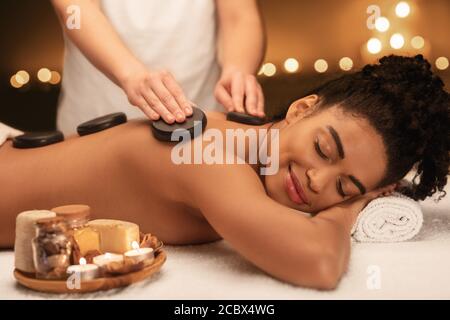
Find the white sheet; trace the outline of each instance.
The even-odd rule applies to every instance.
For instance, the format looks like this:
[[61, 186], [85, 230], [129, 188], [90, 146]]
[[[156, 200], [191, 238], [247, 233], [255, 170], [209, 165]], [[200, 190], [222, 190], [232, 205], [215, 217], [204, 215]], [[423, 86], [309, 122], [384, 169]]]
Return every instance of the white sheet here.
[[[166, 246], [168, 258], [160, 272], [150, 279], [122, 289], [83, 295], [53, 295], [34, 292], [17, 285], [13, 277], [13, 251], [0, 252], [0, 299], [68, 299], [72, 298], [93, 299], [258, 299], [450, 299], [450, 185], [445, 188], [449, 195], [436, 204], [430, 199], [421, 203], [424, 211], [424, 224], [419, 234], [409, 242], [393, 243], [354, 243], [348, 271], [335, 291], [321, 291], [293, 286], [279, 281], [262, 272], [244, 259], [231, 248], [227, 242], [222, 240], [212, 244], [192, 246]], [[380, 270], [380, 288], [367, 288], [367, 281], [370, 276], [367, 272]]]

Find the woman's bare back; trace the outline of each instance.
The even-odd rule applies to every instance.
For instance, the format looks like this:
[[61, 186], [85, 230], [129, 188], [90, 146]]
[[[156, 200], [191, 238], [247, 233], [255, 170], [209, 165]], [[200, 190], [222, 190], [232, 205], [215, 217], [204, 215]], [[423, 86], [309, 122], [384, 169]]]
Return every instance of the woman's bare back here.
[[[193, 164], [175, 165], [171, 159], [171, 151], [175, 143], [163, 143], [153, 137], [150, 128], [150, 122], [146, 120], [133, 120], [125, 124], [94, 134], [82, 137], [74, 136], [68, 137], [64, 142], [36, 149], [14, 149], [9, 142], [0, 149], [0, 183], [2, 187], [0, 206], [1, 218], [0, 246], [9, 247], [13, 245], [15, 217], [21, 211], [33, 209], [47, 209], [64, 204], [83, 203], [91, 206], [93, 218], [106, 218], [128, 220], [139, 224], [143, 231], [157, 234], [166, 244], [192, 244], [209, 242], [221, 239], [220, 235], [212, 228], [189, 196], [190, 185], [181, 181], [186, 181], [183, 177]], [[208, 113], [208, 128], [213, 127], [223, 131], [227, 128], [241, 128], [244, 126], [225, 121], [223, 113]], [[216, 184], [210, 177], [199, 174], [191, 183]]]

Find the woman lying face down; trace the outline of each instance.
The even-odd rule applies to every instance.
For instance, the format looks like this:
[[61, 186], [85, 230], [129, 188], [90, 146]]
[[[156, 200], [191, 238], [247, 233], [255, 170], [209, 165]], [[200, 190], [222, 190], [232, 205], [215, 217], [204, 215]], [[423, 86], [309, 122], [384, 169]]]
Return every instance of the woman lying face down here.
[[[0, 148], [0, 184], [8, 186], [0, 195], [0, 245], [7, 248], [13, 245], [15, 216], [22, 211], [35, 208], [46, 209], [69, 203], [83, 203], [91, 206], [94, 217], [128, 220], [139, 224], [142, 230], [155, 234], [166, 244], [196, 244], [225, 239], [245, 258], [272, 276], [296, 285], [327, 289], [335, 288], [346, 269], [350, 253], [350, 232], [358, 214], [370, 200], [394, 189], [399, 180], [416, 164], [421, 182], [401, 191], [419, 201], [443, 189], [447, 180], [449, 161], [449, 95], [444, 91], [442, 81], [431, 72], [429, 63], [420, 56], [412, 58], [392, 56], [380, 59], [380, 64], [366, 66], [360, 71], [326, 83], [308, 95], [293, 102], [282, 119], [256, 128], [279, 130], [279, 169], [274, 175], [261, 176], [259, 164], [205, 164], [176, 165], [170, 156], [174, 144], [158, 142], [151, 135], [148, 121], [133, 121], [92, 135], [70, 138], [63, 142], [42, 148], [23, 150], [13, 149], [10, 143]], [[248, 129], [256, 127], [226, 121], [224, 115], [209, 113], [207, 129], [217, 129], [224, 134], [227, 129]], [[275, 150], [269, 140], [270, 151]]]

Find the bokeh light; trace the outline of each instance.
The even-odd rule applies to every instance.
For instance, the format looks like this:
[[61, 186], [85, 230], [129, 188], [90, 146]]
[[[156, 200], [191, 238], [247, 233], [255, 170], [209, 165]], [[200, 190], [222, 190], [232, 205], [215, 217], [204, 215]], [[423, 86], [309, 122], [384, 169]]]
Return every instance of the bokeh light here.
[[371, 38], [367, 43], [367, 48], [370, 53], [375, 54], [379, 53], [381, 51], [382, 47], [381, 41], [379, 39], [375, 38]]
[[392, 35], [390, 39], [390, 44], [393, 49], [399, 49], [403, 47], [405, 42], [404, 38], [400, 33], [396, 33]]
[[299, 62], [294, 58], [287, 58], [284, 63], [284, 67], [287, 72], [293, 73], [297, 71], [298, 71], [299, 67]]
[[448, 68], [449, 66], [449, 62], [448, 58], [442, 56], [442, 57], [437, 58], [435, 62], [436, 67], [440, 70], [444, 70]]
[[15, 81], [20, 84], [23, 85], [27, 84], [29, 81], [30, 77], [28, 73], [29, 72], [23, 71], [25, 70], [21, 70], [17, 72], [15, 76]]
[[375, 22], [375, 27], [378, 31], [383, 32], [387, 31], [389, 29], [390, 25], [389, 20], [385, 17], [379, 17]]
[[351, 70], [353, 67], [353, 60], [348, 57], [342, 57], [339, 62], [339, 66], [342, 70], [347, 71]]
[[318, 59], [314, 64], [314, 68], [317, 72], [322, 73], [326, 72], [328, 68], [328, 63], [323, 59]]
[[395, 8], [395, 12], [398, 17], [403, 18], [408, 16], [410, 12], [410, 7], [408, 3], [404, 1], [402, 1], [397, 4]]
[[425, 42], [423, 37], [420, 36], [416, 36], [411, 39], [411, 43], [412, 47], [416, 49], [420, 49], [424, 47]]
[[18, 88], [22, 87], [22, 84], [18, 83], [16, 79], [16, 75], [15, 73], [12, 77], [11, 75], [10, 82], [10, 83], [12, 87], [17, 89]]
[[46, 68], [42, 68], [38, 71], [37, 75], [38, 79], [42, 82], [46, 82], [50, 81], [52, 75], [50, 70]]
[[276, 74], [276, 66], [272, 63], [265, 63], [263, 67], [263, 74], [268, 77], [270, 77]]
[[58, 84], [61, 80], [61, 78], [60, 74], [56, 71], [51, 71], [51, 77], [49, 81], [49, 83], [54, 85]]

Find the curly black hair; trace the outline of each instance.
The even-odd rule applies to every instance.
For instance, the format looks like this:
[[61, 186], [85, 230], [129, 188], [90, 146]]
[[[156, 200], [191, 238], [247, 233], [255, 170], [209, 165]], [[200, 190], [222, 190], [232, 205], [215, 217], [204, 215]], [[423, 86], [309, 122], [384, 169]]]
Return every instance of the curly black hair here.
[[[435, 201], [438, 201], [447, 194], [444, 190], [449, 172], [450, 128], [450, 102], [449, 93], [444, 90], [444, 84], [440, 77], [432, 73], [430, 63], [421, 55], [410, 57], [394, 55], [381, 57], [378, 64], [368, 64], [359, 71], [343, 75], [333, 80], [326, 82], [313, 90], [308, 94], [317, 94], [319, 98], [318, 111], [334, 106], [341, 108], [344, 112], [367, 120], [381, 136], [386, 149], [388, 162], [387, 171], [377, 187], [382, 187], [399, 181], [414, 167], [418, 168], [411, 184], [398, 190], [398, 191], [416, 200], [422, 200], [432, 195], [438, 190], [444, 193]], [[420, 175], [420, 184], [415, 182]]]

